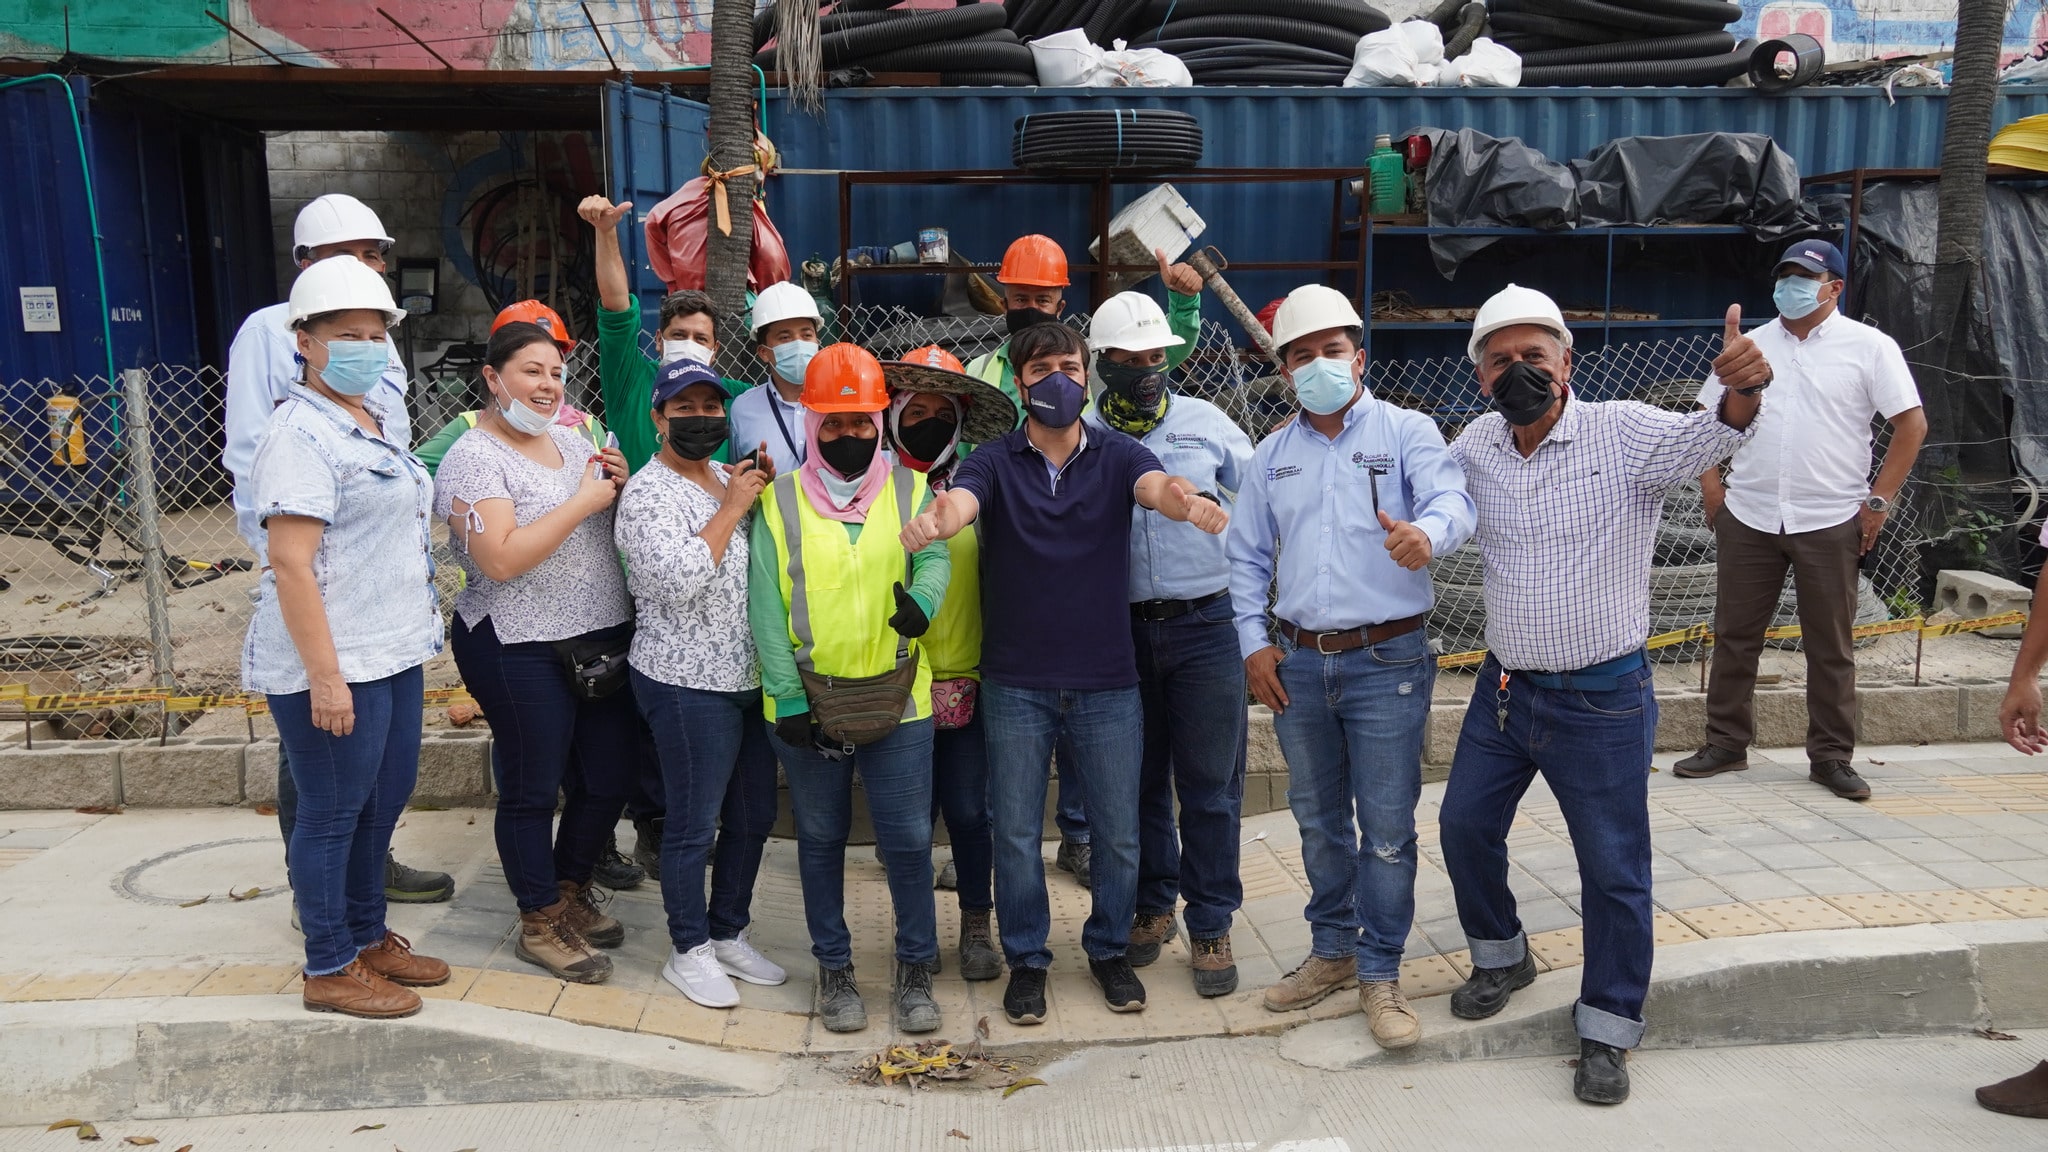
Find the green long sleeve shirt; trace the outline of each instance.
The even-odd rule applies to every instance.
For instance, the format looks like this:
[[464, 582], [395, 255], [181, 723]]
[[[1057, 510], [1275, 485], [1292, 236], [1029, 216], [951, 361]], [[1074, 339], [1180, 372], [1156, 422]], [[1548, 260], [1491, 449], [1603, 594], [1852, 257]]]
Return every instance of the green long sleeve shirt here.
[[[660, 440], [651, 417], [652, 390], [657, 364], [640, 350], [641, 317], [637, 307], [617, 312], [598, 306], [598, 330], [600, 393], [609, 426], [616, 435], [630, 470], [637, 472], [660, 450]], [[748, 387], [745, 383], [727, 379], [723, 380], [729, 398]], [[729, 444], [722, 447], [710, 458], [721, 463], [730, 463]]]
[[[1167, 319], [1170, 331], [1183, 341], [1180, 345], [1166, 349], [1166, 370], [1170, 372], [1178, 368], [1194, 350], [1200, 327], [1200, 296], [1168, 292]], [[1015, 371], [1008, 358], [1009, 342], [1005, 341], [994, 350], [974, 359], [965, 367], [968, 374], [997, 386], [1017, 407], [1020, 417], [1023, 410], [1021, 396], [1015, 381]]]
[[[748, 616], [760, 663], [762, 692], [773, 701], [774, 719], [802, 714], [810, 710], [789, 639], [788, 608], [781, 595], [778, 552], [773, 529], [757, 510], [751, 527], [748, 590]], [[907, 591], [929, 620], [937, 617], [951, 577], [950, 549], [945, 541], [935, 541], [911, 557], [912, 579]], [[864, 525], [845, 523], [850, 542], [857, 542]]]

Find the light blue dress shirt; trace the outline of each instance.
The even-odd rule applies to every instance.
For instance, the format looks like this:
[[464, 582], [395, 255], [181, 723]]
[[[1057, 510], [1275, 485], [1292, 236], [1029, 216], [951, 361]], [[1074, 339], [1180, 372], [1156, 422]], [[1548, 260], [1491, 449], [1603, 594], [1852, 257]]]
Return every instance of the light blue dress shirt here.
[[730, 441], [735, 459], [766, 444], [778, 474], [794, 472], [802, 462], [806, 449], [804, 410], [800, 404], [787, 403], [772, 384], [761, 384], [748, 389], [730, 401], [727, 408], [730, 425]]
[[1243, 656], [1268, 646], [1267, 599], [1277, 565], [1278, 583], [1272, 614], [1300, 628], [1317, 632], [1351, 629], [1427, 613], [1434, 605], [1429, 572], [1404, 570], [1390, 558], [1374, 504], [1374, 474], [1377, 470], [1377, 504], [1395, 520], [1412, 522], [1428, 535], [1435, 555], [1445, 555], [1463, 544], [1474, 532], [1476, 511], [1459, 464], [1453, 460], [1435, 423], [1426, 415], [1379, 401], [1368, 390], [1348, 412], [1334, 442], [1299, 418], [1273, 433], [1258, 446], [1246, 483], [1241, 487], [1227, 536], [1232, 602]]
[[[1194, 600], [1227, 589], [1230, 571], [1223, 538], [1141, 506], [1134, 508], [1130, 549], [1129, 600], [1133, 603], [1159, 599]], [[1227, 511], [1251, 466], [1254, 451], [1249, 437], [1216, 406], [1200, 399], [1175, 393], [1161, 423], [1140, 439], [1158, 457], [1166, 474], [1187, 479], [1196, 491], [1218, 496]], [[1083, 417], [1096, 429], [1109, 427], [1092, 404]]]

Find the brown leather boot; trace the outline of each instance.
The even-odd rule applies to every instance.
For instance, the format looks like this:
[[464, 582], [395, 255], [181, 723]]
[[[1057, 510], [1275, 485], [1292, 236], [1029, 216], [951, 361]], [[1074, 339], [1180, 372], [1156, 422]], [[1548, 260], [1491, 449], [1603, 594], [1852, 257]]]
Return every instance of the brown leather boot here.
[[413, 987], [431, 987], [445, 984], [450, 978], [450, 967], [441, 960], [414, 954], [407, 939], [387, 930], [384, 940], [363, 950], [357, 958], [374, 972], [395, 984]]
[[568, 921], [572, 901], [565, 898], [545, 909], [520, 914], [520, 932], [514, 951], [519, 958], [545, 968], [558, 978], [570, 982], [592, 984], [604, 982], [612, 973], [612, 961], [607, 955], [591, 946]]
[[616, 948], [623, 944], [625, 933], [622, 923], [604, 913], [598, 902], [600, 896], [608, 902], [609, 894], [587, 883], [581, 884], [568, 880], [558, 880], [558, 889], [570, 905], [568, 921], [587, 942], [599, 948]]
[[2048, 1119], [2048, 1061], [2042, 1061], [2033, 1069], [2018, 1076], [1976, 1090], [1976, 1099], [1982, 1107], [1995, 1112], [2025, 1118]]
[[420, 1010], [423, 1001], [417, 994], [382, 977], [358, 958], [339, 972], [327, 975], [304, 977], [303, 1005], [309, 1011], [338, 1013], [366, 1019], [391, 1019], [411, 1016]]

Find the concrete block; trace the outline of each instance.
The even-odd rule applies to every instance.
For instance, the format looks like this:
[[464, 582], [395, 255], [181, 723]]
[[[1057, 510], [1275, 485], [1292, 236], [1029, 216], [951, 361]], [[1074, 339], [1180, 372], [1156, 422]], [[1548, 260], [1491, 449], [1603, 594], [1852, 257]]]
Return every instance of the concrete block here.
[[147, 741], [126, 745], [121, 754], [123, 801], [130, 806], [171, 807], [197, 807], [240, 804], [246, 743], [241, 737], [177, 737], [160, 744]]
[[[1965, 570], [1943, 570], [1938, 572], [1934, 605], [1936, 611], [1953, 611], [1965, 620], [2029, 610], [2033, 593], [2025, 587], [1995, 574]], [[2022, 634], [2023, 625], [2013, 625], [1985, 631], [1984, 635], [1995, 638], [2017, 638]]]
[[35, 1117], [112, 1116], [100, 1106], [116, 1100], [124, 1112], [130, 1107], [139, 1083], [136, 1036], [132, 1018], [143, 1000], [79, 1001], [0, 1004], [0, 1032], [9, 1038], [0, 1048], [0, 1114], [19, 1124]]
[[480, 731], [436, 730], [423, 734], [420, 753], [418, 780], [414, 792], [414, 800], [441, 803], [474, 802], [492, 794], [491, 743], [488, 733]]
[[1758, 690], [1754, 695], [1756, 724], [1754, 746], [1767, 748], [1803, 746], [1807, 735], [1808, 715], [1803, 689]]
[[1970, 679], [1961, 682], [1958, 689], [1958, 738], [1963, 741], [1986, 741], [2004, 739], [1998, 721], [1998, 711], [2006, 690], [2006, 685], [2003, 681]]
[[83, 806], [106, 806], [120, 804], [120, 741], [62, 741], [40, 742], [32, 749], [17, 746], [0, 749], [0, 809], [73, 808]]
[[1890, 687], [1858, 687], [1858, 742], [1867, 745], [1946, 743], [1960, 739], [1958, 732], [1959, 703], [1957, 687], [1946, 685], [1906, 686]]
[[1255, 704], [1248, 707], [1247, 724], [1247, 774], [1286, 774], [1288, 769], [1274, 730], [1272, 712], [1262, 704]]
[[2041, 973], [2048, 970], [2048, 923], [2039, 920], [1979, 921], [1944, 926], [1943, 930], [1975, 948], [1979, 984], [1992, 1027], [2004, 1030], [2048, 1027], [2048, 983], [2041, 980]]
[[1423, 759], [1425, 765], [1450, 765], [1454, 759], [1458, 739], [1469, 704], [1465, 701], [1432, 705], [1425, 737]]
[[245, 803], [274, 803], [277, 799], [277, 782], [280, 742], [275, 739], [267, 739], [244, 745], [243, 796]]
[[1655, 751], [1694, 750], [1703, 742], [1706, 718], [1706, 697], [1700, 692], [1659, 693], [1655, 696], [1659, 711], [1654, 743]]

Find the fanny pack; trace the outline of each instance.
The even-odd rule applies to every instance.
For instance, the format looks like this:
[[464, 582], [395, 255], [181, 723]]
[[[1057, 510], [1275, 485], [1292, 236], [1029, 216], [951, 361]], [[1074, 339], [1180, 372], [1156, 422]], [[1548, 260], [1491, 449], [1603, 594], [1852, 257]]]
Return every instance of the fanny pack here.
[[573, 692], [580, 700], [592, 701], [604, 699], [624, 687], [628, 679], [628, 656], [633, 630], [628, 626], [622, 635], [606, 638], [576, 637], [552, 642], [552, 647], [564, 666]]
[[849, 749], [879, 741], [897, 730], [908, 713], [919, 664], [918, 655], [908, 641], [899, 645], [896, 664], [890, 671], [865, 677], [840, 677], [825, 675], [801, 664], [797, 668], [811, 712], [826, 739]]

